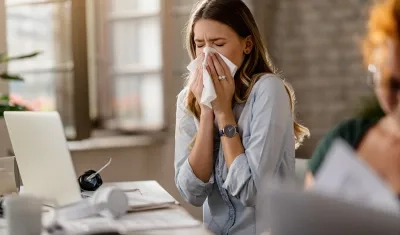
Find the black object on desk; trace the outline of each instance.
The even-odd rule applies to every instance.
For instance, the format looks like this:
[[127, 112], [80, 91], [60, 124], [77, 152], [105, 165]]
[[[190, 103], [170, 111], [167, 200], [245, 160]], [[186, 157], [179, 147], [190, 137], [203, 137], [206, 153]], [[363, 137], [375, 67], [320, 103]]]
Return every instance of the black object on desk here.
[[100, 175], [100, 174], [97, 173], [94, 177], [90, 178], [88, 177], [97, 172], [93, 170], [88, 170], [82, 175], [81, 175], [78, 179], [79, 184], [82, 191], [94, 191], [98, 189], [103, 183], [103, 181]]
[[3, 209], [4, 205], [4, 197], [2, 196], [0, 196], [0, 218], [4, 217], [4, 207]]

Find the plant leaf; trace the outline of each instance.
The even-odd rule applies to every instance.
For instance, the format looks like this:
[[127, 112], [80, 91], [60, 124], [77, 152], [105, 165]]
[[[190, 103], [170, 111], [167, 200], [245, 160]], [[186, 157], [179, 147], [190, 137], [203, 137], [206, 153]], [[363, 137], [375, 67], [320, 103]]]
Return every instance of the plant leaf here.
[[25, 106], [15, 105], [0, 104], [0, 117], [3, 117], [4, 116], [4, 112], [7, 111], [27, 111], [27, 108]]
[[0, 94], [0, 101], [7, 101], [7, 103], [10, 99], [9, 100], [9, 95], [4, 94]]
[[0, 63], [7, 63], [11, 61], [24, 59], [29, 58], [35, 57], [41, 53], [40, 51], [35, 51], [37, 52], [34, 52], [27, 54], [16, 56], [8, 56], [8, 54], [6, 53], [1, 53], [0, 56]]
[[5, 80], [23, 81], [25, 80], [19, 75], [11, 74], [9, 74], [5, 72], [0, 74], [0, 78], [4, 79]]

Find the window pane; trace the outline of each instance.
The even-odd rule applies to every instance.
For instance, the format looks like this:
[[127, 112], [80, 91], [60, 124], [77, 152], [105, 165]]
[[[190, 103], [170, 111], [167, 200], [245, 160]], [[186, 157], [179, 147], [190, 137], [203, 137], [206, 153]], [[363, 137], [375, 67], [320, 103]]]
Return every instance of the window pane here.
[[160, 9], [160, 0], [112, 0], [111, 3], [112, 11], [114, 12], [135, 11], [146, 12], [150, 12], [159, 11]]
[[24, 78], [26, 82], [11, 82], [10, 84], [11, 96], [15, 99], [24, 102], [29, 106], [36, 110], [45, 111], [49, 111], [56, 110], [56, 107], [62, 106], [64, 112], [59, 113], [62, 117], [65, 126], [73, 126], [73, 119], [72, 115], [73, 111], [72, 102], [72, 72], [58, 73], [46, 72], [48, 73], [21, 74]]
[[161, 75], [159, 73], [154, 75], [130, 76], [121, 76], [115, 78], [115, 99], [114, 103], [116, 116], [116, 120], [118, 128], [127, 130], [144, 129], [155, 129], [160, 128], [163, 124], [164, 117], [163, 116], [163, 99]]
[[70, 25], [70, 1], [66, 2], [32, 5], [11, 6], [6, 9], [7, 19], [7, 38], [8, 54], [12, 56], [30, 53], [34, 51], [42, 51], [39, 56], [22, 60], [10, 62], [8, 66], [9, 72], [19, 74], [24, 77], [25, 82], [12, 82], [10, 86], [10, 93], [28, 100], [36, 104], [41, 103], [40, 110], [58, 110], [63, 119], [63, 123], [67, 126], [73, 125], [72, 120], [72, 97], [73, 95], [71, 87], [72, 83], [72, 62], [70, 34], [71, 30]]
[[111, 22], [112, 31], [112, 39], [113, 63], [115, 67], [122, 67], [134, 64], [135, 65], [139, 64], [144, 67], [157, 68], [161, 67], [161, 38], [160, 17], [151, 17], [153, 18], [136, 19], [138, 20], [121, 21]]
[[17, 71], [21, 69], [32, 68], [37, 68], [52, 67], [64, 63], [71, 62], [71, 53], [69, 39], [70, 34], [69, 19], [69, 3], [56, 3], [58, 4], [34, 5], [27, 5], [7, 8], [7, 32], [8, 54], [13, 55], [29, 53], [33, 51], [42, 51], [42, 54], [34, 58], [15, 62], [9, 64], [10, 71]]
[[44, 0], [7, 0], [4, 2], [8, 5], [12, 5], [19, 4], [25, 3], [24, 4], [28, 2], [31, 3], [40, 2]]

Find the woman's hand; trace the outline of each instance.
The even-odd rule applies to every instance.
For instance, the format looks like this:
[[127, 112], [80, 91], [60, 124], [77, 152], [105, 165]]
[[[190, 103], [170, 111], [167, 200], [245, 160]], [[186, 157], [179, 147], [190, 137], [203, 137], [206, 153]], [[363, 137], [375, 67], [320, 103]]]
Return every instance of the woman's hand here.
[[216, 91], [217, 97], [212, 103], [213, 108], [215, 116], [219, 123], [222, 118], [233, 116], [232, 105], [232, 100], [235, 90], [235, 85], [234, 80], [230, 73], [230, 70], [226, 64], [220, 56], [216, 53], [210, 53], [207, 59], [207, 64], [206, 68], [213, 80], [215, 89]]
[[[197, 101], [200, 105], [202, 115], [213, 115], [212, 109], [211, 109], [205, 105], [201, 104], [200, 103], [202, 93], [203, 89], [203, 63], [198, 63], [197, 69], [196, 70], [194, 74], [191, 75], [193, 76], [191, 79], [190, 90], [194, 95]], [[203, 52], [200, 56], [199, 54], [200, 61], [204, 61], [204, 54]]]

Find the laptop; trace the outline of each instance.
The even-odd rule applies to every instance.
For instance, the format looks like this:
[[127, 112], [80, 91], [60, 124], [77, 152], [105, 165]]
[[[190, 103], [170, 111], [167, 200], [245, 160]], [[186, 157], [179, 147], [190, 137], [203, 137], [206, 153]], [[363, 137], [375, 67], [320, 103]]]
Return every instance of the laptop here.
[[23, 193], [35, 195], [42, 198], [51, 205], [63, 206], [81, 200], [81, 194], [68, 146], [59, 112], [8, 111], [4, 113], [4, 117], [23, 183]]

